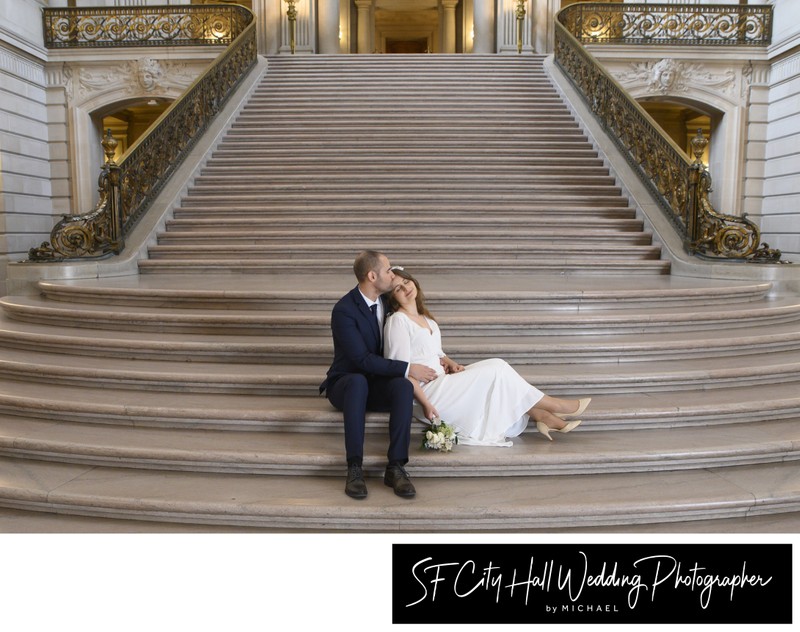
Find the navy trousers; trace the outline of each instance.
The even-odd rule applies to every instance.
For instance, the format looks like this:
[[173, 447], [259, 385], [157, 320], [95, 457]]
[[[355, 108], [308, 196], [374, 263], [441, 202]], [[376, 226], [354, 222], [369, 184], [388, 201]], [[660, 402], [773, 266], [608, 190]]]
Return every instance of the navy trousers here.
[[403, 465], [408, 462], [411, 420], [413, 403], [413, 387], [410, 381], [404, 377], [369, 376], [358, 373], [350, 373], [338, 379], [326, 389], [326, 396], [333, 406], [343, 412], [346, 454], [348, 465], [353, 463], [362, 464], [365, 429], [365, 411], [389, 412], [389, 435], [390, 441], [387, 454], [389, 462]]

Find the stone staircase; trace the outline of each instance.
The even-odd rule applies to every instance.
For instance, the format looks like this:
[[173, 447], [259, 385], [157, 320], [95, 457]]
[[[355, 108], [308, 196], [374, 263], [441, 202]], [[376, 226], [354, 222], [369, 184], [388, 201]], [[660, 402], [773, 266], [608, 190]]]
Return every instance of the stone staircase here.
[[[0, 507], [14, 510], [196, 528], [337, 531], [483, 531], [557, 529], [697, 528], [771, 518], [774, 529], [795, 520], [800, 507], [800, 430], [800, 298], [776, 293], [769, 283], [677, 277], [562, 101], [537, 57], [427, 56], [271, 57], [267, 73], [197, 177], [134, 276], [39, 281], [37, 296], [8, 296], [0, 302]], [[384, 464], [386, 415], [369, 414], [365, 464], [371, 496], [361, 503], [345, 497], [342, 416], [316, 393], [332, 354], [328, 315], [335, 301], [353, 286], [352, 259], [364, 247], [378, 248], [422, 279], [432, 309], [443, 326], [447, 353], [464, 363], [491, 356], [505, 357], [531, 382], [552, 395], [594, 397], [580, 430], [547, 443], [532, 427], [508, 449], [459, 446], [451, 455], [414, 451], [409, 467], [419, 495], [411, 502], [395, 497], [379, 478]]]

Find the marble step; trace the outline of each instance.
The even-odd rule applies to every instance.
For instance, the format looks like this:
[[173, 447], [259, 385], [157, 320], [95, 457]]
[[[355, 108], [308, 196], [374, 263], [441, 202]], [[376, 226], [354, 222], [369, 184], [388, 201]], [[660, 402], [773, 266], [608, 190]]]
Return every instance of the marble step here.
[[[529, 57], [512, 61], [508, 57], [501, 63], [488, 58], [479, 59], [474, 55], [462, 56], [472, 58], [467, 62], [455, 59], [415, 60], [407, 56], [381, 55], [378, 62], [375, 55], [365, 59], [357, 59], [355, 55], [344, 56], [346, 63], [322, 61], [318, 61], [321, 55], [313, 55], [311, 63], [305, 63], [301, 55], [296, 55], [287, 62], [281, 55], [268, 57], [268, 71], [262, 80], [262, 86], [272, 81], [297, 81], [307, 76], [331, 77], [336, 76], [354, 80], [360, 78], [388, 78], [409, 79], [411, 83], [422, 77], [448, 82], [471, 81], [479, 78], [481, 84], [502, 83], [507, 76], [517, 79], [521, 76], [535, 78], [548, 77], [544, 69], [543, 58]], [[391, 60], [387, 57], [398, 57]]]
[[[442, 226], [496, 226], [529, 225], [534, 217], [539, 227], [582, 226], [640, 230], [643, 225], [642, 219], [636, 219], [636, 211], [628, 206], [628, 201], [621, 197], [608, 199], [604, 205], [592, 206], [593, 199], [552, 202], [538, 201], [524, 202], [499, 200], [489, 208], [484, 204], [450, 203], [446, 200], [422, 201], [386, 200], [381, 205], [381, 214], [370, 219], [371, 226], [392, 226], [398, 223], [424, 223], [437, 229]], [[375, 204], [353, 200], [340, 200], [326, 203], [324, 209], [309, 210], [308, 205], [299, 204], [265, 205], [252, 198], [242, 198], [226, 203], [221, 196], [211, 202], [205, 195], [202, 200], [185, 197], [173, 211], [175, 220], [194, 217], [231, 225], [235, 223], [270, 226], [277, 224], [282, 226], [289, 222], [307, 222], [319, 227], [353, 224], [364, 225], [362, 213], [375, 209]], [[299, 207], [305, 209], [301, 215], [296, 214]], [[336, 211], [336, 215], [331, 217], [331, 211]]]
[[[429, 157], [417, 156], [399, 160], [392, 160], [392, 173], [405, 175], [413, 173], [450, 174], [453, 168], [449, 160], [458, 165], [459, 173], [475, 172], [490, 173], [507, 173], [513, 168], [520, 173], [534, 173], [539, 175], [560, 174], [567, 176], [574, 174], [585, 174], [589, 176], [608, 176], [608, 171], [599, 158], [578, 162], [569, 160], [539, 162], [535, 164], [529, 159], [510, 157], [504, 160], [494, 160], [490, 163], [480, 156], [466, 156], [461, 158]], [[321, 157], [309, 157], [301, 161], [295, 158], [289, 163], [282, 157], [273, 156], [268, 160], [271, 176], [306, 173], [312, 165], [315, 176], [355, 172], [360, 174], [385, 173], [386, 166], [364, 157], [339, 158], [335, 162]], [[200, 171], [201, 177], [222, 177], [230, 174], [242, 177], [264, 175], [264, 164], [255, 165], [248, 161], [240, 163], [234, 159], [217, 158], [209, 161]]]
[[[245, 226], [220, 228], [218, 224], [204, 227], [195, 225], [190, 229], [182, 229], [172, 221], [167, 221], [166, 232], [158, 234], [158, 245], [209, 244], [216, 246], [236, 246], [239, 254], [238, 248], [244, 244], [266, 244], [277, 242], [287, 245], [294, 243], [305, 245], [314, 242], [325, 242], [357, 239], [362, 243], [379, 244], [385, 240], [386, 233], [379, 229], [349, 230], [345, 228], [322, 230], [310, 230], [299, 226], [293, 229], [249, 229]], [[529, 228], [530, 232], [521, 234], [510, 229], [448, 228], [448, 237], [460, 239], [471, 247], [483, 247], [485, 242], [496, 244], [514, 242], [548, 250], [561, 246], [568, 250], [572, 244], [580, 244], [584, 247], [594, 247], [598, 244], [605, 246], [624, 244], [631, 246], [652, 245], [652, 233], [595, 229], [540, 230], [534, 225]], [[396, 236], [402, 235], [402, 239], [413, 239], [415, 244], [440, 247], [442, 238], [431, 235], [430, 228], [420, 229], [397, 227], [393, 229]]]
[[480, 72], [464, 72], [460, 68], [439, 69], [435, 72], [427, 72], [423, 69], [372, 69], [366, 67], [348, 72], [326, 69], [307, 69], [298, 74], [270, 69], [256, 88], [260, 94], [276, 90], [282, 91], [293, 90], [302, 94], [314, 95], [317, 88], [347, 97], [350, 92], [361, 90], [366, 98], [376, 94], [396, 93], [399, 97], [424, 98], [429, 95], [449, 94], [454, 92], [462, 95], [496, 93], [504, 94], [529, 92], [539, 89], [549, 91], [554, 89], [553, 83], [543, 67], [531, 67], [523, 69], [497, 69], [493, 71], [488, 67]]
[[[189, 392], [261, 394], [317, 397], [319, 387], [328, 365], [241, 363], [187, 362], [179, 360], [142, 360], [96, 357], [87, 360], [80, 355], [50, 354], [27, 350], [5, 349], [0, 362], [0, 376], [39, 383], [129, 389]], [[796, 385], [800, 379], [800, 351], [788, 351], [747, 357], [746, 362], [720, 363], [716, 358], [687, 362], [683, 360], [621, 363], [586, 363], [578, 365], [521, 365], [516, 367], [522, 377], [545, 392], [582, 396], [594, 394], [694, 390], [700, 385], [709, 390], [768, 384]]]
[[323, 125], [321, 130], [307, 128], [296, 131], [277, 125], [274, 130], [262, 129], [258, 131], [232, 128], [218, 146], [219, 149], [239, 149], [243, 151], [254, 146], [275, 149], [279, 148], [299, 152], [305, 149], [322, 149], [335, 143], [345, 153], [356, 150], [372, 155], [394, 149], [414, 151], [423, 148], [435, 155], [438, 150], [448, 150], [452, 147], [475, 150], [485, 148], [487, 154], [493, 150], [504, 153], [526, 150], [541, 150], [554, 154], [575, 149], [591, 151], [590, 155], [597, 156], [578, 127], [566, 127], [562, 129], [539, 128], [523, 135], [513, 126], [507, 124], [487, 125], [477, 123], [471, 128], [455, 125], [449, 127], [441, 126], [426, 131], [422, 135], [415, 124], [379, 127], [360, 127], [355, 130], [345, 126], [333, 126]]
[[343, 494], [344, 471], [340, 477], [293, 477], [136, 470], [5, 458], [0, 461], [0, 505], [7, 508], [109, 518], [318, 531], [398, 532], [435, 531], [502, 531], [631, 525], [747, 517], [794, 512], [800, 510], [800, 468], [796, 463], [770, 464], [679, 471], [581, 476], [552, 476], [544, 486], [540, 478], [521, 476], [510, 478], [477, 477], [415, 478], [417, 497], [411, 501], [397, 497], [368, 469], [369, 498], [356, 502]]
[[[442, 273], [423, 279], [426, 296], [433, 309], [480, 311], [489, 303], [504, 310], [530, 310], [555, 309], [560, 314], [597, 309], [621, 309], [655, 307], [661, 310], [685, 310], [705, 306], [753, 304], [764, 300], [773, 288], [770, 283], [727, 282], [666, 276], [650, 278], [643, 284], [626, 278], [618, 279], [543, 277], [531, 278], [500, 275], [475, 274], [467, 277]], [[238, 278], [234, 285], [225, 277], [155, 275], [73, 280], [42, 280], [37, 285], [42, 295], [50, 300], [72, 303], [96, 303], [104, 305], [153, 306], [172, 308], [283, 310], [295, 309], [328, 311], [348, 288], [355, 283], [351, 273], [336, 275], [320, 273], [311, 279], [303, 275], [287, 275], [280, 278], [254, 275]]]
[[420, 203], [430, 204], [438, 201], [447, 206], [462, 204], [463, 209], [483, 211], [487, 205], [493, 205], [496, 201], [520, 204], [534, 197], [537, 206], [547, 203], [552, 205], [571, 204], [626, 207], [629, 201], [620, 195], [603, 195], [603, 190], [594, 191], [589, 188], [583, 191], [583, 196], [568, 191], [552, 193], [552, 188], [542, 187], [533, 194], [529, 191], [521, 192], [492, 192], [455, 190], [438, 194], [435, 200], [431, 200], [431, 191], [422, 189], [411, 192], [393, 190], [356, 192], [351, 190], [338, 191], [305, 191], [298, 187], [287, 187], [285, 191], [264, 192], [260, 194], [240, 193], [225, 194], [218, 191], [198, 193], [184, 198], [181, 205], [221, 203], [229, 205], [244, 204], [265, 206], [292, 203], [297, 206], [312, 207], [323, 204], [325, 209], [351, 201], [358, 204], [403, 205], [407, 208], [416, 206]]
[[[254, 393], [212, 393], [181, 391], [134, 390], [107, 386], [79, 385], [50, 383], [44, 391], [36, 381], [28, 382], [0, 376], [0, 413], [20, 417], [61, 422], [156, 428], [223, 430], [234, 432], [279, 432], [343, 434], [342, 416], [324, 397], [297, 395], [274, 395]], [[702, 383], [695, 389], [682, 390], [679, 395], [668, 391], [658, 392], [604, 393], [594, 397], [590, 409], [582, 415], [581, 433], [610, 432], [619, 437], [629, 430], [672, 429], [681, 433], [684, 429], [715, 428], [723, 435], [731, 428], [740, 424], [751, 424], [755, 427], [764, 422], [793, 421], [800, 417], [800, 394], [794, 384], [743, 386], [714, 393], [704, 389]], [[388, 420], [388, 414], [371, 412], [366, 415], [366, 433], [385, 436]], [[537, 434], [535, 427], [530, 425], [524, 434]], [[557, 396], [566, 393], [550, 389], [549, 394]]]
[[[577, 240], [554, 244], [548, 243], [532, 244], [528, 240], [511, 238], [501, 241], [492, 238], [463, 240], [456, 244], [443, 243], [441, 238], [429, 241], [413, 240], [413, 246], [397, 244], [409, 241], [403, 232], [398, 231], [390, 240], [376, 240], [371, 243], [372, 248], [382, 251], [392, 250], [394, 257], [404, 261], [423, 256], [433, 248], [444, 261], [451, 260], [461, 252], [468, 252], [471, 265], [480, 265], [485, 261], [494, 261], [503, 254], [507, 255], [507, 264], [524, 266], [528, 262], [536, 263], [550, 257], [562, 259], [582, 256], [589, 248], [595, 261], [605, 258], [613, 258], [617, 260], [657, 260], [660, 256], [660, 246], [607, 243], [597, 244], [587, 244]], [[311, 239], [287, 240], [279, 244], [266, 243], [258, 244], [238, 244], [234, 249], [226, 244], [206, 244], [153, 245], [148, 248], [150, 260], [200, 259], [204, 258], [210, 262], [225, 260], [250, 260], [257, 262], [284, 264], [296, 259], [306, 260], [312, 256], [319, 257], [321, 262], [334, 259], [340, 252], [357, 253], [363, 246], [363, 241], [341, 240], [334, 244], [324, 237], [316, 241]], [[345, 262], [352, 266], [352, 256], [348, 256]]]
[[[525, 79], [510, 77], [487, 86], [478, 81], [458, 83], [434, 81], [419, 84], [404, 80], [390, 81], [378, 76], [368, 79], [355, 80], [320, 75], [300, 80], [270, 80], [266, 78], [253, 92], [241, 112], [255, 110], [262, 106], [276, 105], [303, 109], [312, 104], [328, 106], [351, 104], [355, 107], [365, 107], [374, 104], [384, 109], [394, 106], [423, 109], [436, 105], [446, 108], [462, 109], [471, 106], [493, 108], [503, 104], [515, 105], [526, 104], [566, 109], [565, 102], [548, 78], [530, 76]], [[309, 90], [309, 82], [315, 82], [313, 91]]]
[[[616, 432], [572, 432], [551, 442], [535, 431], [516, 438], [511, 449], [458, 445], [451, 454], [444, 455], [420, 448], [424, 424], [414, 423], [410, 459], [416, 477], [497, 477], [571, 475], [666, 471], [786, 462], [800, 460], [800, 431], [792, 421], [739, 424], [723, 432], [718, 428], [628, 430], [622, 442]], [[143, 469], [295, 476], [341, 476], [343, 437], [319, 432], [285, 432], [259, 433], [62, 423], [1, 415], [0, 420], [0, 456], [91, 465]], [[365, 468], [379, 470], [385, 462], [386, 437], [373, 432], [365, 439]]]
[[[378, 56], [368, 55], [365, 60], [355, 56], [345, 56], [344, 68], [355, 68], [362, 66], [377, 68], [396, 66], [400, 68], [416, 68], [420, 67], [430, 68], [454, 66], [458, 68], [466, 69], [477, 66], [497, 67], [497, 55], [489, 54], [474, 54], [468, 55], [452, 54], [419, 55], [415, 54], [394, 54]], [[300, 55], [288, 57], [284, 56], [269, 56], [270, 69], [292, 70], [306, 66], [313, 68], [332, 68], [342, 66], [344, 61], [341, 55], [317, 55], [306, 57]], [[546, 55], [534, 53], [516, 57], [504, 57], [500, 67], [511, 68], [531, 66], [542, 63]], [[346, 62], [354, 58], [352, 65]]]
[[[208, 534], [297, 533], [297, 530], [285, 529], [256, 528], [244, 526], [192, 524], [151, 520], [119, 519], [60, 514], [43, 511], [27, 511], [0, 507], [0, 533], [53, 534], [99, 533], [138, 534], [147, 533], [164, 534], [175, 533], [179, 534], [194, 533]], [[650, 523], [646, 524], [597, 527], [563, 527], [558, 530], [562, 533], [583, 534], [625, 533], [650, 534], [667, 532], [671, 533], [710, 534], [726, 533], [751, 534], [778, 533], [796, 533], [800, 531], [800, 514], [788, 512], [754, 517], [748, 516], [738, 518], [698, 520], [682, 522], [671, 522], [668, 526]], [[528, 534], [551, 534], [552, 529], [525, 529]], [[320, 546], [321, 553], [328, 550]]]
[[472, 93], [465, 105], [464, 96], [466, 91], [447, 90], [438, 95], [428, 93], [420, 98], [420, 94], [397, 94], [377, 92], [366, 87], [360, 88], [353, 86], [346, 94], [337, 89], [321, 89], [310, 95], [304, 90], [293, 91], [285, 89], [258, 89], [252, 93], [246, 104], [242, 106], [237, 117], [237, 121], [260, 115], [265, 112], [299, 110], [311, 105], [334, 111], [360, 109], [366, 113], [378, 108], [394, 110], [401, 114], [434, 111], [438, 108], [454, 112], [474, 113], [476, 109], [496, 112], [517, 111], [542, 115], [568, 112], [564, 102], [554, 89], [544, 87], [533, 93], [528, 90], [523, 95], [513, 91], [502, 93], [493, 90], [486, 93]]
[[265, 178], [253, 180], [249, 183], [238, 181], [201, 182], [189, 185], [187, 195], [202, 199], [216, 196], [222, 191], [227, 191], [230, 197], [251, 197], [267, 199], [290, 196], [342, 199], [365, 197], [388, 196], [401, 199], [414, 199], [424, 195], [456, 199], [464, 199], [477, 195], [482, 199], [500, 199], [516, 196], [529, 197], [568, 195], [573, 197], [590, 196], [621, 196], [621, 189], [606, 179], [587, 178], [583, 183], [578, 184], [576, 179], [556, 182], [554, 178], [501, 178], [497, 183], [483, 178], [446, 180], [439, 178], [423, 178], [419, 179], [365, 178], [351, 176], [339, 178], [306, 179], [302, 178]]
[[[257, 159], [268, 160], [278, 158], [288, 163], [285, 156], [288, 151], [292, 154], [291, 165], [323, 160], [327, 162], [346, 162], [354, 160], [397, 161], [441, 159], [442, 163], [461, 156], [473, 160], [482, 157], [486, 163], [503, 164], [506, 160], [552, 161], [556, 164], [586, 160], [595, 161], [599, 158], [595, 150], [578, 141], [556, 147], [553, 140], [497, 141], [483, 140], [473, 137], [460, 142], [445, 137], [429, 141], [423, 138], [405, 140], [399, 135], [381, 139], [380, 147], [371, 147], [359, 137], [348, 136], [346, 144], [339, 135], [314, 143], [302, 138], [290, 137], [276, 133], [266, 146], [263, 139], [257, 143], [239, 143], [221, 142], [212, 153], [208, 164], [230, 164]], [[510, 153], [505, 150], [512, 141], [515, 145], [514, 151]]]
[[[308, 76], [317, 77], [342, 77], [350, 80], [380, 78], [404, 80], [414, 83], [422, 79], [458, 83], [459, 78], [470, 82], [478, 79], [480, 84], [502, 83], [508, 78], [529, 77], [533, 79], [549, 78], [544, 69], [543, 58], [529, 58], [511, 61], [508, 57], [502, 64], [488, 58], [480, 59], [473, 55], [463, 56], [473, 58], [468, 61], [450, 59], [412, 60], [408, 56], [380, 55], [381, 61], [376, 60], [377, 56], [369, 56], [366, 60], [356, 59], [355, 55], [344, 56], [347, 63], [319, 61], [320, 55], [313, 55], [313, 63], [305, 63], [298, 54], [288, 62], [281, 56], [268, 57], [268, 70], [260, 85], [267, 85], [272, 81], [298, 81]], [[389, 60], [390, 56], [398, 59]]]
[[486, 122], [495, 125], [504, 123], [534, 129], [545, 124], [553, 124], [556, 128], [573, 129], [577, 124], [569, 110], [557, 95], [550, 96], [506, 97], [494, 93], [472, 99], [466, 106], [456, 96], [426, 97], [421, 105], [416, 99], [407, 102], [401, 97], [389, 94], [372, 96], [360, 95], [326, 95], [315, 93], [312, 97], [298, 96], [286, 91], [277, 91], [267, 97], [252, 96], [246, 105], [242, 107], [231, 125], [236, 129], [257, 128], [260, 123], [273, 128], [273, 121], [280, 120], [285, 124], [298, 125], [297, 130], [305, 123], [315, 123], [322, 119], [329, 119], [333, 123], [361, 124], [367, 126], [419, 123], [427, 127], [442, 126], [446, 128], [473, 124], [484, 114]]
[[[658, 305], [627, 310], [614, 309], [530, 310], [493, 310], [487, 307], [463, 310], [430, 304], [447, 336], [496, 336], [503, 337], [571, 335], [652, 334], [733, 330], [756, 327], [769, 328], [784, 324], [796, 324], [800, 319], [800, 303], [795, 296], [759, 303], [733, 303], [706, 309], [702, 303], [691, 308], [679, 305], [669, 309]], [[251, 335], [329, 335], [331, 302], [326, 306], [320, 302], [315, 310], [301, 304], [292, 309], [262, 311], [251, 309], [198, 309], [174, 307], [168, 304], [159, 306], [115, 304], [110, 305], [86, 303], [71, 305], [62, 301], [48, 301], [39, 297], [9, 296], [0, 300], [0, 306], [8, 317], [18, 320], [64, 327], [88, 327], [120, 329], [179, 331], [214, 333], [243, 333]], [[346, 293], [346, 285], [339, 295]]]
[[580, 128], [570, 113], [537, 115], [502, 111], [495, 113], [482, 111], [471, 114], [464, 113], [455, 118], [449, 115], [420, 113], [416, 116], [411, 112], [394, 115], [370, 115], [368, 110], [363, 112], [350, 111], [339, 113], [318, 106], [314, 114], [305, 114], [288, 111], [269, 112], [259, 116], [239, 117], [228, 132], [228, 139], [240, 134], [261, 138], [273, 132], [287, 132], [287, 126], [297, 126], [297, 135], [316, 135], [317, 128], [323, 129], [325, 134], [346, 131], [350, 133], [372, 134], [391, 133], [403, 130], [425, 133], [429, 132], [457, 134], [468, 131], [481, 132], [488, 137], [492, 130], [504, 131], [503, 136], [511, 129], [534, 139], [539, 131], [548, 135], [568, 133]]
[[[19, 322], [0, 316], [0, 348], [23, 349], [46, 353], [64, 353], [95, 357], [146, 359], [163, 359], [225, 363], [260, 362], [274, 364], [313, 364], [328, 365], [333, 355], [333, 345], [329, 334], [290, 337], [283, 335], [219, 335], [205, 334], [200, 341], [195, 334], [130, 331], [113, 331], [84, 327], [72, 332], [61, 327]], [[579, 339], [545, 335], [504, 337], [447, 336], [447, 354], [464, 364], [499, 356], [516, 365], [652, 361], [657, 359], [676, 360], [690, 356], [694, 359], [741, 357], [775, 352], [800, 350], [800, 331], [795, 323], [765, 328], [747, 327], [738, 332], [729, 331], [725, 339], [710, 338], [703, 333], [614, 335], [582, 335]]]
[[346, 99], [353, 91], [360, 92], [366, 98], [394, 93], [402, 100], [423, 100], [428, 96], [456, 94], [464, 96], [462, 103], [469, 102], [468, 95], [482, 96], [494, 93], [503, 96], [529, 93], [538, 90], [552, 93], [555, 89], [554, 82], [542, 66], [531, 66], [524, 68], [496, 68], [494, 72], [489, 67], [472, 71], [464, 68], [434, 69], [429, 73], [423, 68], [371, 68], [366, 66], [359, 68], [303, 68], [298, 73], [271, 67], [253, 90], [257, 95], [266, 95], [276, 92], [293, 92], [314, 97], [317, 87], [323, 92]]
[[489, 187], [506, 190], [510, 187], [544, 184], [552, 188], [564, 187], [579, 191], [586, 187], [609, 187], [619, 192], [614, 178], [606, 172], [596, 173], [589, 171], [581, 174], [555, 173], [541, 173], [537, 170], [502, 171], [498, 173], [451, 173], [444, 179], [441, 173], [431, 173], [423, 167], [405, 172], [389, 171], [379, 171], [376, 164], [375, 172], [365, 171], [329, 173], [313, 173], [313, 181], [300, 179], [294, 174], [262, 173], [258, 179], [251, 174], [240, 174], [235, 172], [204, 174], [197, 176], [189, 190], [198, 192], [223, 187], [227, 190], [236, 191], [241, 189], [255, 192], [275, 187], [298, 186], [304, 188], [334, 186], [338, 188], [349, 186], [395, 187], [401, 186], [408, 190], [410, 185], [434, 185], [438, 188], [470, 190], [474, 187]]
[[236, 115], [258, 112], [260, 108], [273, 106], [285, 109], [295, 109], [305, 112], [312, 110], [308, 105], [315, 104], [322, 108], [337, 108], [345, 105], [367, 110], [373, 105], [379, 106], [376, 113], [381, 114], [396, 108], [397, 113], [436, 111], [438, 115], [450, 110], [454, 112], [472, 112], [484, 108], [492, 112], [506, 106], [517, 108], [529, 105], [528, 111], [535, 114], [550, 110], [569, 111], [566, 101], [546, 76], [507, 77], [502, 81], [484, 85], [474, 81], [469, 85], [443, 81], [420, 82], [386, 79], [376, 76], [368, 80], [318, 75], [313, 91], [309, 91], [308, 82], [315, 79], [270, 81], [267, 77], [254, 90]]
[[218, 231], [220, 235], [244, 232], [269, 235], [308, 234], [328, 234], [334, 238], [344, 233], [350, 236], [372, 239], [371, 235], [386, 235], [387, 231], [402, 230], [405, 235], [429, 239], [431, 234], [444, 229], [448, 235], [468, 236], [473, 233], [483, 235], [493, 233], [499, 235], [513, 232], [527, 239], [552, 235], [553, 240], [558, 241], [573, 234], [578, 235], [594, 234], [612, 238], [626, 239], [631, 236], [645, 234], [642, 220], [634, 219], [633, 209], [615, 209], [598, 212], [599, 218], [590, 217], [593, 209], [573, 209], [561, 215], [542, 214], [534, 220], [521, 216], [494, 216], [490, 214], [467, 217], [460, 221], [447, 210], [433, 212], [422, 209], [406, 212], [395, 210], [386, 213], [366, 226], [358, 214], [362, 207], [351, 208], [352, 215], [344, 215], [344, 208], [333, 218], [327, 213], [309, 212], [298, 216], [285, 209], [271, 209], [260, 214], [251, 206], [248, 212], [237, 213], [231, 208], [198, 207], [176, 209], [175, 218], [164, 221], [168, 233], [192, 233], [201, 234]]
[[504, 89], [520, 85], [527, 87], [542, 85], [552, 87], [552, 80], [542, 65], [533, 64], [525, 67], [507, 68], [486, 66], [469, 68], [458, 66], [377, 67], [365, 66], [314, 68], [310, 67], [282, 68], [273, 65], [261, 80], [258, 89], [266, 91], [273, 87], [293, 86], [311, 92], [308, 81], [315, 81], [326, 87], [348, 86], [355, 85], [376, 86], [381, 89], [394, 86], [407, 87], [423, 92], [427, 89], [437, 89], [443, 86], [466, 91], [473, 89], [477, 90]]
[[[474, 270], [482, 272], [503, 272], [511, 274], [537, 274], [550, 275], [557, 273], [568, 275], [574, 274], [621, 275], [660, 275], [669, 273], [670, 265], [668, 261], [657, 260], [605, 259], [599, 263], [588, 253], [585, 257], [563, 257], [543, 259], [532, 259], [522, 262], [515, 262], [508, 259], [486, 260], [473, 264], [463, 259], [420, 259], [404, 260], [405, 264], [411, 266], [419, 273], [434, 273], [444, 268], [459, 268], [465, 271]], [[312, 262], [299, 260], [273, 261], [243, 259], [233, 256], [227, 260], [208, 261], [204, 258], [180, 259], [141, 260], [138, 265], [141, 274], [237, 274], [294, 273], [300, 270], [316, 271], [322, 268], [328, 271], [342, 272], [352, 267], [351, 263], [340, 260], [326, 259]]]

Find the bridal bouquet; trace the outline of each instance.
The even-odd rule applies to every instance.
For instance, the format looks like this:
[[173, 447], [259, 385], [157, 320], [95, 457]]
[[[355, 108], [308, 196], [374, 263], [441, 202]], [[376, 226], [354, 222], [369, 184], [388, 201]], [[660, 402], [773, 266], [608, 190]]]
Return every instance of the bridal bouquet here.
[[453, 446], [458, 443], [458, 434], [453, 428], [437, 417], [432, 419], [429, 428], [423, 430], [423, 448], [447, 452], [452, 450]]

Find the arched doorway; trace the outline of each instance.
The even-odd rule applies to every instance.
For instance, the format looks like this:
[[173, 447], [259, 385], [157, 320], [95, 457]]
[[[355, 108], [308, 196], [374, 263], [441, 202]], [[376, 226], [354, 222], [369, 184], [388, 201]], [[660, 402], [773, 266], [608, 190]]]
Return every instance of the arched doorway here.
[[639, 97], [637, 100], [673, 141], [685, 151], [689, 159], [693, 161], [694, 157], [691, 146], [691, 140], [700, 130], [709, 142], [701, 159], [716, 180], [710, 196], [713, 204], [730, 212], [734, 195], [735, 185], [729, 179], [734, 172], [735, 165], [731, 165], [732, 145], [735, 141], [734, 133], [725, 113], [710, 105], [694, 100], [671, 96], [667, 97]]
[[711, 149], [717, 124], [722, 115], [711, 108], [700, 109], [693, 104], [653, 98], [646, 98], [639, 101], [642, 106], [676, 144], [684, 150], [689, 158], [695, 160], [691, 147], [691, 140], [696, 134], [699, 129], [710, 142], [706, 148], [702, 160], [707, 167], [710, 163]]
[[120, 104], [115, 104], [110, 112], [107, 107], [103, 112], [94, 114], [93, 119], [98, 127], [101, 137], [106, 130], [110, 129], [113, 137], [117, 140], [118, 144], [116, 149], [115, 160], [119, 159], [147, 130], [169, 106], [173, 100], [153, 97]]

